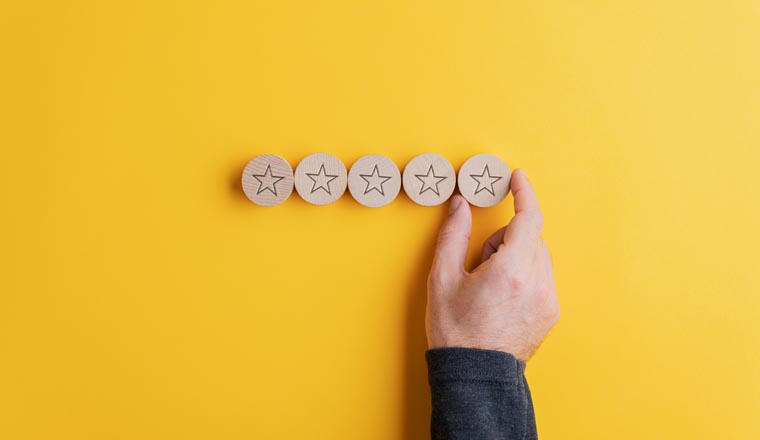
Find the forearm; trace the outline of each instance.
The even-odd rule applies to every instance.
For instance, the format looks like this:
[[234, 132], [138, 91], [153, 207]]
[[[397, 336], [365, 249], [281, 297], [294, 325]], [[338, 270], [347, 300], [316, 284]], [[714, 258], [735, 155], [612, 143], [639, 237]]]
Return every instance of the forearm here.
[[434, 440], [466, 439], [470, 440], [485, 439], [532, 440], [537, 439], [532, 401], [524, 373], [525, 364], [507, 353], [495, 351], [463, 348], [440, 348], [427, 351], [428, 375], [432, 398], [431, 436]]

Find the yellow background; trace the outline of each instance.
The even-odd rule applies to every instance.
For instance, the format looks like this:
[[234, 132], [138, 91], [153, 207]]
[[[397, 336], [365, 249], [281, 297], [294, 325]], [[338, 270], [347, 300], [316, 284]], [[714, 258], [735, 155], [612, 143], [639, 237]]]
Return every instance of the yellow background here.
[[[308, 153], [328, 150], [349, 164], [368, 152], [385, 154], [402, 166], [417, 153], [432, 151], [446, 156], [457, 168], [471, 154], [489, 151], [526, 170], [536, 186], [547, 221], [545, 237], [552, 249], [563, 318], [528, 366], [541, 436], [546, 439], [760, 439], [760, 183], [760, 3], [756, 1], [321, 1], [128, 1], [4, 2], [0, 9], [1, 123], [0, 438], [7, 439], [385, 439], [426, 437], [430, 402], [425, 380], [423, 316], [426, 274], [445, 207], [421, 208], [402, 195], [389, 206], [375, 210], [359, 206], [349, 195], [326, 207], [309, 206], [295, 194], [278, 208], [257, 208], [242, 195], [239, 175], [250, 157], [266, 152], [283, 155], [294, 166]], [[494, 209], [475, 209], [471, 264], [485, 236], [510, 219], [512, 197]]]

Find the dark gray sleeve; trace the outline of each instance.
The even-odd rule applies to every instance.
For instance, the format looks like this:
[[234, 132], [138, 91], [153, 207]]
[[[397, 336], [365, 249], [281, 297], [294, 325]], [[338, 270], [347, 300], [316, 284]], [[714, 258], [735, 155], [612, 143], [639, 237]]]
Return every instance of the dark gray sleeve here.
[[466, 348], [440, 348], [426, 351], [428, 377], [432, 398], [431, 436], [433, 440], [465, 439], [469, 440], [488, 439], [519, 440], [537, 440], [534, 411], [530, 393], [524, 374], [525, 363], [504, 352]]

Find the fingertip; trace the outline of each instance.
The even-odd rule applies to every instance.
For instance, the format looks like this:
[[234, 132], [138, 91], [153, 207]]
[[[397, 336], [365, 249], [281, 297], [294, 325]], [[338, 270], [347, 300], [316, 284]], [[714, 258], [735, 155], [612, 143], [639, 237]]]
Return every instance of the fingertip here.
[[516, 182], [518, 185], [526, 183], [529, 183], [529, 178], [528, 180], [527, 174], [523, 169], [519, 168], [516, 168], [512, 173], [512, 184], [513, 186]]
[[467, 200], [460, 194], [454, 194], [451, 199], [456, 201], [461, 204], [463, 203], [467, 203]]
[[464, 215], [468, 217], [471, 216], [471, 212], [469, 204], [465, 198], [458, 194], [453, 196], [450, 203], [449, 212], [449, 216], [454, 216], [455, 214], [459, 216]]
[[461, 205], [463, 200], [464, 200], [463, 197], [457, 194], [453, 196], [450, 200], [449, 205], [449, 212], [448, 210], [449, 215], [453, 214], [454, 213], [459, 209]]
[[515, 169], [512, 174], [510, 185], [510, 189], [514, 197], [515, 212], [535, 210], [538, 210], [538, 201], [534, 190], [524, 170], [520, 169]]

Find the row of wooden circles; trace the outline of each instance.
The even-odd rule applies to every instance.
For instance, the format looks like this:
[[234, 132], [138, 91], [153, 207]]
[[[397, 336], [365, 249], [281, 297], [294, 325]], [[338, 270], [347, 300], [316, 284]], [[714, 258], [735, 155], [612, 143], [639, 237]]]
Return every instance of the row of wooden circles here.
[[470, 204], [482, 207], [494, 206], [505, 198], [509, 190], [510, 171], [505, 162], [498, 157], [490, 154], [480, 154], [470, 157], [460, 168], [457, 175], [448, 160], [438, 154], [428, 153], [418, 155], [408, 162], [402, 174], [394, 162], [386, 157], [374, 154], [363, 156], [353, 163], [348, 173], [341, 159], [327, 153], [316, 153], [308, 156], [299, 163], [294, 173], [288, 161], [277, 155], [265, 154], [254, 157], [245, 167], [242, 178], [242, 186], [247, 197], [254, 203], [261, 206], [272, 206], [280, 204], [290, 196], [294, 187], [303, 200], [316, 205], [326, 205], [340, 198], [347, 188], [356, 201], [367, 207], [381, 207], [394, 200], [402, 187], [410, 199], [422, 206], [434, 206], [443, 203], [450, 198], [456, 187]]

